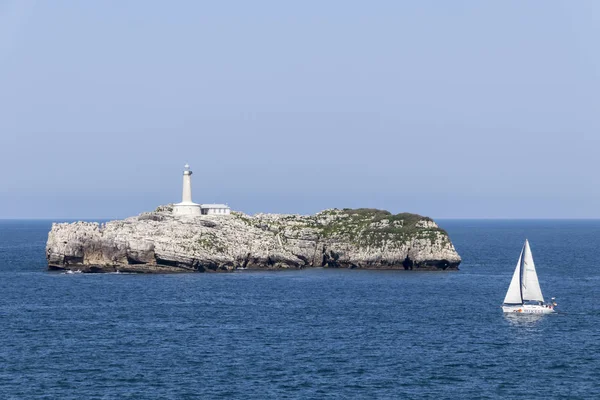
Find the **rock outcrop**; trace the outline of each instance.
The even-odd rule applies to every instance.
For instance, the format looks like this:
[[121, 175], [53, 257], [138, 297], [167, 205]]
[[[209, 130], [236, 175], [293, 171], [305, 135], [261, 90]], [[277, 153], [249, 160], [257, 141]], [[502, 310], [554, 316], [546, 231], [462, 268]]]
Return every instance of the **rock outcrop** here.
[[122, 220], [105, 223], [78, 222], [53, 224], [48, 239], [46, 252], [49, 268], [54, 269], [80, 270], [84, 272], [143, 272], [228, 271], [236, 269], [269, 269], [319, 267], [434, 270], [457, 269], [461, 260], [445, 231], [429, 218], [407, 213], [394, 215], [386, 211], [367, 209], [326, 210], [311, 216], [264, 214], [251, 216], [235, 212], [228, 216], [207, 215], [190, 217], [172, 215], [170, 206], [161, 206], [155, 211]]

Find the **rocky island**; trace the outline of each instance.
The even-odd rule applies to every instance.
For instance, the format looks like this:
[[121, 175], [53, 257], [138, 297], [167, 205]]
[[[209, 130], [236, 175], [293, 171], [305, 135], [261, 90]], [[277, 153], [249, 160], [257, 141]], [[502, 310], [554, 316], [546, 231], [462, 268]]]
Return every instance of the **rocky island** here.
[[46, 250], [49, 269], [78, 270], [85, 272], [133, 272], [148, 273], [230, 271], [238, 269], [274, 269], [315, 267], [426, 270], [457, 270], [461, 260], [446, 232], [431, 219], [414, 214], [404, 213], [394, 215], [386, 211], [371, 209], [329, 209], [310, 216], [270, 214], [259, 214], [252, 216], [233, 211], [227, 215], [176, 215], [171, 204], [135, 217], [104, 223], [81, 222], [69, 223], [55, 223], [49, 233]]

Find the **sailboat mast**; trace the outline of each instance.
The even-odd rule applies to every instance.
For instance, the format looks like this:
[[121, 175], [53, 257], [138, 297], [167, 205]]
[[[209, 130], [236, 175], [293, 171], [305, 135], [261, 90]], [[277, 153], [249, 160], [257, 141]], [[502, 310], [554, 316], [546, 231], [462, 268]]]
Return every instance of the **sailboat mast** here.
[[[524, 244], [521, 254], [520, 258], [519, 273], [519, 286], [521, 302], [522, 304], [524, 303], [523, 294], [523, 273], [524, 267], [523, 269], [524, 263], [524, 258], [525, 248], [526, 244]], [[526, 238], [526, 242], [527, 244], [527, 240]]]

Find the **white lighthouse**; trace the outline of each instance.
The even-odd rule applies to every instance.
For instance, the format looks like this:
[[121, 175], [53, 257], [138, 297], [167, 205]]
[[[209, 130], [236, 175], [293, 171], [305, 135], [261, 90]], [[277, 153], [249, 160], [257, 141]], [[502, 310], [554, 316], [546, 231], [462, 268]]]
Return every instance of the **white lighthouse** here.
[[191, 215], [189, 216], [201, 215], [201, 205], [199, 204], [193, 203], [192, 198], [191, 180], [192, 170], [191, 172], [190, 167], [187, 163], [184, 168], [183, 179], [182, 202], [174, 204], [173, 213], [177, 215]]

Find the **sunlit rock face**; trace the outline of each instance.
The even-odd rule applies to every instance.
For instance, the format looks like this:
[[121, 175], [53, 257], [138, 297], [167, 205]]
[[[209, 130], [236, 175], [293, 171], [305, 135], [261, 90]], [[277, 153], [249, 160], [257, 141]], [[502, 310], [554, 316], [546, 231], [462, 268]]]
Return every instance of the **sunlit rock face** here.
[[238, 212], [225, 216], [203, 215], [199, 216], [173, 215], [171, 206], [161, 206], [155, 211], [128, 218], [103, 224], [85, 222], [53, 224], [48, 237], [46, 252], [49, 268], [79, 270], [86, 272], [143, 272], [230, 271], [236, 269], [271, 269], [321, 267], [344, 268], [433, 270], [458, 269], [461, 259], [445, 231], [429, 218], [407, 213], [393, 215], [386, 211], [367, 209], [326, 210], [311, 216], [271, 214], [248, 215]]

